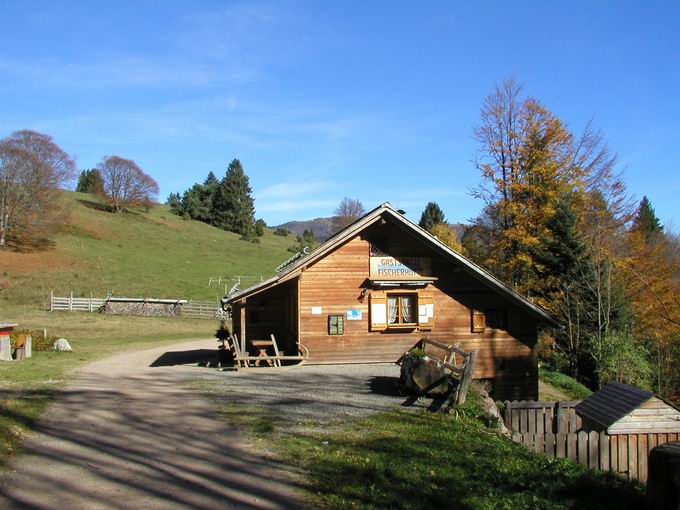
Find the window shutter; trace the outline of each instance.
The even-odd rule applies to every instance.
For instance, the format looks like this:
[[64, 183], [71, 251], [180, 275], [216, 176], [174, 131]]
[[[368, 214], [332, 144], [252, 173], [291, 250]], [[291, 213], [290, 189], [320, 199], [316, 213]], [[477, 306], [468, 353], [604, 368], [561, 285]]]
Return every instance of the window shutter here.
[[418, 321], [419, 329], [424, 330], [431, 330], [434, 326], [434, 295], [418, 295]]
[[340, 315], [328, 315], [328, 331], [329, 335], [344, 335], [344, 316]]
[[486, 328], [486, 317], [484, 311], [478, 310], [472, 310], [472, 332], [484, 332]]
[[383, 292], [372, 292], [370, 295], [370, 318], [371, 322], [370, 327], [370, 331], [384, 331], [387, 327], [387, 295]]

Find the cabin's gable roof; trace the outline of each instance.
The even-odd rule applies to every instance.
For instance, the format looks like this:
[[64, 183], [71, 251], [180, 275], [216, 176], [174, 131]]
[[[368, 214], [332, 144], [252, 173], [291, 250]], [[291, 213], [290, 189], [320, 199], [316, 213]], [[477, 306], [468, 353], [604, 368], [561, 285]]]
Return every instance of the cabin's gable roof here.
[[383, 218], [392, 220], [409, 233], [416, 236], [427, 245], [441, 253], [445, 258], [458, 263], [459, 267], [475, 278], [488, 286], [540, 320], [555, 326], [559, 325], [555, 319], [544, 310], [524, 297], [479, 266], [444, 244], [424, 229], [410, 221], [388, 203], [383, 203], [330, 238], [313, 252], [293, 263], [278, 274], [255, 285], [237, 292], [222, 300], [224, 304], [230, 304], [295, 278], [300, 274], [302, 270], [328, 254], [342, 244]]
[[608, 428], [655, 396], [653, 392], [615, 381], [608, 384], [579, 403], [575, 409], [579, 415], [604, 427]]

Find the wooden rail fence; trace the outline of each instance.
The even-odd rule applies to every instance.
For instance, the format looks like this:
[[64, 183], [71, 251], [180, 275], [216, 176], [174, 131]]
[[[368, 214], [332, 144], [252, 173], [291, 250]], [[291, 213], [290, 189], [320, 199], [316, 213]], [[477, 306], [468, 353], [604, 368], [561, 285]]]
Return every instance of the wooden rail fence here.
[[203, 319], [219, 319], [224, 317], [224, 313], [219, 303], [207, 301], [196, 301], [188, 300], [182, 307], [182, 311], [181, 315], [187, 317]]
[[505, 401], [503, 416], [505, 424], [511, 431], [521, 433], [561, 433], [578, 432], [582, 426], [582, 421], [580, 417], [575, 411], [575, 407], [580, 401]]
[[[50, 294], [49, 307], [49, 311], [73, 311], [98, 312], [105, 304], [108, 298], [95, 298], [91, 293], [89, 297], [74, 297], [73, 292], [65, 297], [56, 297], [52, 291]], [[224, 318], [224, 314], [219, 303], [210, 301], [199, 301], [187, 300], [182, 306], [180, 317], [184, 317], [214, 320]]]
[[679, 434], [642, 434], [608, 435], [604, 432], [586, 432], [582, 431], [577, 433], [512, 433], [512, 441], [525, 444], [529, 449], [546, 455], [550, 458], [566, 458], [590, 468], [605, 471], [610, 471], [643, 482], [647, 481], [649, 454], [654, 447], [669, 442], [677, 441]]
[[96, 312], [103, 306], [106, 300], [105, 298], [94, 298], [91, 293], [89, 297], [74, 297], [72, 291], [68, 297], [58, 297], [51, 293], [50, 296], [50, 311], [60, 310], [65, 311], [77, 311]]

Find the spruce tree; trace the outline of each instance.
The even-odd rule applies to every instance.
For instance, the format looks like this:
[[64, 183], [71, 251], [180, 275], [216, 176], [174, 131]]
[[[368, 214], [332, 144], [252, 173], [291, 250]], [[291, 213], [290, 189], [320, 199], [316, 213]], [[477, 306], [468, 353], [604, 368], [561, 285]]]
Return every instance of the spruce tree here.
[[445, 222], [445, 218], [444, 214], [439, 205], [435, 202], [429, 202], [425, 208], [422, 214], [419, 222], [419, 226], [425, 230], [430, 231], [432, 227], [437, 224]]
[[644, 195], [637, 210], [633, 224], [633, 230], [642, 232], [644, 235], [647, 242], [654, 239], [663, 232], [663, 227], [657, 217], [649, 199]]
[[253, 238], [255, 221], [254, 216], [254, 201], [251, 195], [252, 191], [249, 185], [249, 179], [245, 173], [239, 160], [235, 158], [229, 165], [225, 177], [221, 180], [213, 198], [213, 217], [216, 225], [226, 230], [241, 234], [243, 238], [248, 239]]
[[83, 170], [78, 179], [76, 191], [79, 192], [94, 194], [100, 194], [103, 190], [103, 181], [101, 175], [97, 169]]
[[166, 205], [168, 205], [173, 213], [181, 216], [183, 214], [181, 197], [180, 197], [179, 193], [170, 193], [166, 201]]

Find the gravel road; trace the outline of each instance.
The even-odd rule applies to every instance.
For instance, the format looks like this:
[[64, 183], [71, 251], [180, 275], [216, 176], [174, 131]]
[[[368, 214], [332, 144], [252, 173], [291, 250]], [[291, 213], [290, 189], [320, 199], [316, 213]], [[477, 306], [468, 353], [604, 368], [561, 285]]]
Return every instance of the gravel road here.
[[219, 417], [212, 401], [198, 396], [195, 390], [182, 383], [186, 370], [214, 372], [209, 369], [158, 364], [168, 351], [179, 352], [209, 353], [216, 343], [212, 339], [117, 355], [88, 365], [79, 371], [71, 384], [61, 392], [41, 421], [38, 431], [28, 438], [23, 452], [0, 478], [0, 508], [55, 509], [205, 509], [230, 508], [255, 509], [285, 509], [301, 507], [292, 482], [283, 468], [250, 447], [245, 437]]
[[265, 409], [268, 415], [275, 419], [277, 429], [291, 431], [304, 430], [312, 426], [339, 424], [348, 419], [366, 416], [373, 413], [392, 410], [400, 406], [407, 399], [396, 391], [400, 368], [393, 364], [348, 364], [344, 365], [307, 365], [297, 368], [279, 370], [266, 368], [243, 370], [236, 372], [203, 371], [193, 370], [185, 372], [185, 377], [201, 380], [209, 384], [214, 395], [227, 402], [239, 405], [246, 411], [250, 407]]

